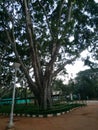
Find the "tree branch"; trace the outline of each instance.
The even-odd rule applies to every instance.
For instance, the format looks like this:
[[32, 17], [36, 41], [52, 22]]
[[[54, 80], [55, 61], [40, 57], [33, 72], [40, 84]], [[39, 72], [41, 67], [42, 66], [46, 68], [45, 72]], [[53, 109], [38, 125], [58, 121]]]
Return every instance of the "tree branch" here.
[[48, 19], [47, 14], [45, 8], [44, 8], [39, 0], [37, 0], [41, 8], [42, 8], [46, 18], [47, 25], [49, 29], [51, 35], [51, 39], [53, 37], [52, 32]]
[[36, 80], [38, 84], [39, 87], [41, 84], [42, 76], [43, 78], [42, 70], [40, 62], [40, 58], [38, 53], [37, 44], [33, 30], [33, 27], [30, 15], [30, 12], [28, 7], [27, 2], [26, 0], [23, 0], [24, 8], [25, 13], [26, 17], [27, 30], [29, 38], [28, 39], [30, 47], [32, 58], [32, 64], [34, 69], [35, 77]]
[[55, 71], [54, 72], [52, 75], [52, 77], [54, 77], [61, 71], [62, 71], [67, 64], [70, 64], [74, 61], [76, 61], [74, 60], [78, 57], [76, 56], [73, 58], [68, 60], [63, 64]]
[[7, 30], [5, 30], [7, 35], [7, 37], [12, 46], [13, 49], [15, 53], [16, 57], [21, 65], [22, 68], [26, 77], [27, 77], [29, 84], [30, 84], [34, 87], [32, 87], [34, 93], [37, 93], [37, 87], [35, 83], [34, 83], [29, 75], [28, 71], [25, 66], [19, 55], [15, 45], [15, 41], [12, 41], [9, 33]]
[[68, 12], [67, 23], [70, 22], [71, 18], [72, 8], [74, 2], [72, 1], [74, 0], [69, 0], [68, 3]]
[[[61, 13], [62, 13], [62, 8], [63, 8], [63, 5], [65, 0], [61, 0], [60, 7], [59, 6], [58, 19], [57, 19], [57, 28], [59, 28], [60, 25]], [[57, 30], [58, 30], [58, 29]]]

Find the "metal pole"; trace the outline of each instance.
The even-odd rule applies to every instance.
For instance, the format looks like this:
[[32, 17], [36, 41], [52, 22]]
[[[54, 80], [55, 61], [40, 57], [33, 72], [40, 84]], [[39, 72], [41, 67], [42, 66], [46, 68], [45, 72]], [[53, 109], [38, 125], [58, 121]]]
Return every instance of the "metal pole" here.
[[14, 127], [13, 116], [14, 112], [14, 108], [15, 96], [16, 83], [17, 71], [19, 68], [20, 64], [19, 63], [15, 63], [14, 65], [15, 69], [15, 73], [14, 86], [13, 90], [12, 101], [11, 110], [9, 122], [7, 129], [10, 129]]
[[8, 123], [8, 128], [10, 128], [14, 127], [13, 118], [14, 107], [15, 97], [15, 93], [16, 85], [16, 81], [17, 69], [15, 67], [15, 74], [14, 85], [12, 98], [12, 103], [10, 116], [9, 125]]

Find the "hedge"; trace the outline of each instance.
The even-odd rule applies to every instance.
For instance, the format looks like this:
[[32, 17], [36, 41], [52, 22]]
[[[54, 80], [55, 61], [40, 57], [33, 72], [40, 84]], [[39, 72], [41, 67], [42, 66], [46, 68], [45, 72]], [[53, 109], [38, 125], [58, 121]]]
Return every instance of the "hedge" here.
[[[85, 104], [74, 103], [72, 104], [58, 104], [54, 105], [51, 109], [43, 110], [38, 108], [38, 107], [31, 104], [25, 105], [17, 105], [19, 104], [15, 105], [14, 109], [14, 113], [17, 114], [23, 115], [21, 114], [27, 115], [25, 114], [33, 115], [37, 115], [35, 116], [40, 115], [44, 115], [51, 114], [56, 115], [54, 114], [59, 113], [69, 111], [74, 108], [79, 107], [85, 106]], [[11, 104], [10, 106], [8, 105], [4, 105], [0, 106], [0, 113], [10, 114], [11, 108]]]

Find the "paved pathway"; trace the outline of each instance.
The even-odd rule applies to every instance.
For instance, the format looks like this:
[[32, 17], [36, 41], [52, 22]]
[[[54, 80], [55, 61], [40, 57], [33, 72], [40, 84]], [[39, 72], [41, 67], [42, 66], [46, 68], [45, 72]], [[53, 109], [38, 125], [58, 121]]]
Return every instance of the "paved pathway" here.
[[[90, 102], [89, 101], [88, 106], [84, 107], [74, 110], [69, 113], [56, 117], [42, 118], [22, 118], [18, 117], [14, 118], [14, 119], [16, 130], [98, 130], [98, 102]], [[0, 117], [0, 130], [4, 130], [6, 125], [7, 125], [8, 122], [8, 118], [6, 117]]]

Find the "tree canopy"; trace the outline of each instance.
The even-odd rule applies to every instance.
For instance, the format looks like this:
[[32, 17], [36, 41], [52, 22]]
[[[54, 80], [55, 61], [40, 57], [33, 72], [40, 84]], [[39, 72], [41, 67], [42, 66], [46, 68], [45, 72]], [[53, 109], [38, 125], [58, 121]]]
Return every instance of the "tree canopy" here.
[[[21, 65], [20, 69], [27, 79], [31, 90], [34, 94], [38, 101], [39, 106], [47, 108], [47, 104], [51, 104], [51, 86], [53, 78], [59, 73], [64, 70], [65, 66], [73, 62], [80, 54], [83, 50], [87, 49], [90, 45], [95, 46], [96, 37], [98, 33], [98, 4], [93, 0], [87, 1], [89, 0], [81, 0], [83, 1], [75, 0], [46, 0], [48, 1], [42, 0], [28, 0], [30, 1], [22, 0], [15, 0], [11, 1], [3, 0], [0, 3], [0, 43], [1, 51], [0, 49], [1, 57], [1, 74], [0, 78], [7, 76], [11, 72], [9, 65], [13, 62], [19, 62]], [[32, 73], [29, 72], [32, 68]]]

